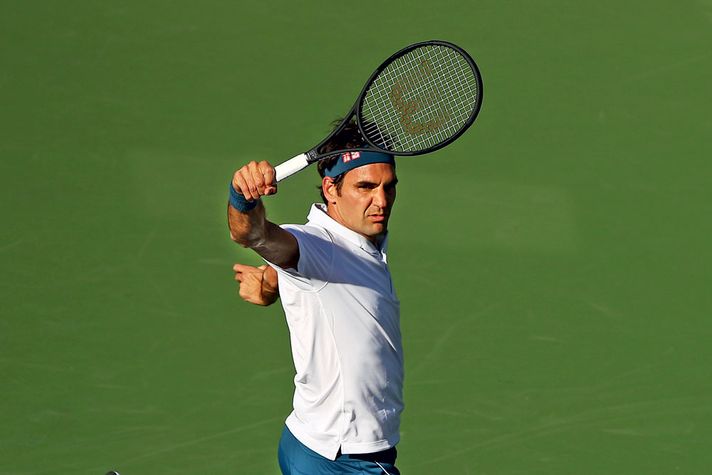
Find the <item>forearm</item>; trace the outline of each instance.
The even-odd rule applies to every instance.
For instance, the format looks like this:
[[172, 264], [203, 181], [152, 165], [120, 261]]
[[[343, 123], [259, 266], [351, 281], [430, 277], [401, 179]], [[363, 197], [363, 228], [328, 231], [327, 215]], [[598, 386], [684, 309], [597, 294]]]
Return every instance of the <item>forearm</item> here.
[[228, 205], [228, 221], [231, 239], [242, 246], [253, 250], [263, 258], [268, 261], [284, 267], [295, 267], [298, 259], [298, 248], [295, 239], [286, 231], [266, 219], [266, 214], [264, 206], [260, 201], [254, 209], [246, 212], [241, 212]]
[[256, 207], [251, 210], [245, 212], [236, 210], [232, 205], [228, 204], [228, 223], [231, 239], [244, 247], [253, 249], [255, 247], [265, 242], [267, 233], [267, 223], [264, 205], [259, 201]]

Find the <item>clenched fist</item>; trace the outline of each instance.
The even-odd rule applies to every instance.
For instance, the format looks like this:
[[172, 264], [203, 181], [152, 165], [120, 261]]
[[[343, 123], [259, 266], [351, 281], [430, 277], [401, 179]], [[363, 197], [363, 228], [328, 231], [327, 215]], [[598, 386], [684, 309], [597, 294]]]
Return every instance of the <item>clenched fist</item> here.
[[279, 296], [278, 285], [278, 279], [276, 271], [272, 268], [266, 265], [256, 267], [240, 264], [236, 264], [232, 267], [235, 274], [235, 278], [239, 283], [239, 294], [242, 299], [253, 304], [265, 306], [270, 305], [276, 301]]
[[275, 171], [274, 167], [267, 161], [263, 161], [259, 162], [251, 161], [233, 174], [232, 185], [234, 189], [245, 197], [249, 201], [256, 200], [263, 196], [275, 194], [277, 191], [277, 185]]

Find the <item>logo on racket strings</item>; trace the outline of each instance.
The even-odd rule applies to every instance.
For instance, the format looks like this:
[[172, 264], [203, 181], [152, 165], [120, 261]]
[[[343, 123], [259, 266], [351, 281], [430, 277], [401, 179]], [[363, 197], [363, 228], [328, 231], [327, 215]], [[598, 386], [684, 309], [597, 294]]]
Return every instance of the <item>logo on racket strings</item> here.
[[[449, 114], [442, 109], [442, 100], [437, 90], [433, 87], [423, 87], [434, 74], [433, 67], [429, 61], [423, 58], [416, 69], [407, 77], [398, 79], [390, 90], [389, 97], [391, 103], [398, 113], [399, 121], [405, 132], [411, 135], [418, 135], [437, 132], [449, 118]], [[422, 115], [424, 120], [416, 120], [415, 116], [419, 111], [423, 111]], [[406, 98], [407, 94], [413, 91], [418, 95], [413, 98]]]

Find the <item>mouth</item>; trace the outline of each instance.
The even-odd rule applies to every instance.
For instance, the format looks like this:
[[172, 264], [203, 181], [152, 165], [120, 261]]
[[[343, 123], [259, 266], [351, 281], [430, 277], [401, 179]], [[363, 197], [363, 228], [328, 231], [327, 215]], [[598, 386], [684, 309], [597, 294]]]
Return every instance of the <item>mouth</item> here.
[[369, 215], [368, 217], [375, 223], [381, 223], [386, 221], [387, 217], [386, 215]]

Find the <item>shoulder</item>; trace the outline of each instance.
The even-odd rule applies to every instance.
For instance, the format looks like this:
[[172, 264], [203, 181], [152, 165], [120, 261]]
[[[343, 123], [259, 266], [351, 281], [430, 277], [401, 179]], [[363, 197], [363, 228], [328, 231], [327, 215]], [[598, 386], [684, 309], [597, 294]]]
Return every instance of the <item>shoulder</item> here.
[[295, 270], [301, 276], [324, 281], [329, 280], [329, 276], [332, 268], [334, 252], [334, 238], [328, 230], [320, 226], [311, 224], [301, 225], [287, 224], [280, 226], [286, 231], [293, 235], [297, 242], [299, 250], [299, 257], [297, 266]]
[[325, 228], [321, 226], [308, 223], [303, 225], [293, 224], [285, 224], [280, 226], [291, 234], [299, 241], [303, 240], [312, 242], [316, 245], [322, 244], [323, 245], [332, 245], [334, 241], [332, 234]]

